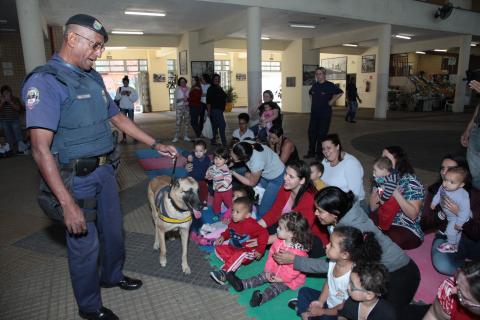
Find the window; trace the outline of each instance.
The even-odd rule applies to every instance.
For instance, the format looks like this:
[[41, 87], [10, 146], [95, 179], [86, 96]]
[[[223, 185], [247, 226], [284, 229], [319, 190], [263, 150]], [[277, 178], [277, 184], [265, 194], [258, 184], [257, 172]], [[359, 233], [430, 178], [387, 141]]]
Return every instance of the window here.
[[281, 62], [279, 61], [262, 61], [261, 65], [262, 67], [262, 72], [280, 72], [281, 70]]
[[129, 72], [148, 71], [148, 65], [147, 60], [100, 60], [95, 62], [95, 67], [96, 71], [100, 73], [119, 72]]
[[231, 86], [231, 65], [229, 60], [217, 60], [215, 61], [214, 62], [214, 72], [220, 75], [221, 79], [220, 85], [226, 90], [227, 88]]
[[411, 67], [409, 64], [408, 59], [408, 55], [404, 54], [394, 54], [396, 55], [391, 55], [390, 60], [390, 76], [409, 76]]

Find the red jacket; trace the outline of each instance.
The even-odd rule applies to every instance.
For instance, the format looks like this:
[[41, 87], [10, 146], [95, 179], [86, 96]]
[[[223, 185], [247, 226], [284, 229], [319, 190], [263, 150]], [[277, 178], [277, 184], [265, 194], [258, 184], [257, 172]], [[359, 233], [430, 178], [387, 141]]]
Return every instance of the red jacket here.
[[[301, 213], [308, 222], [311, 227], [312, 234], [320, 239], [325, 247], [329, 242], [329, 235], [325, 226], [321, 225], [315, 215], [314, 196], [313, 191], [309, 190], [303, 194], [296, 206], [291, 210], [300, 213]], [[291, 194], [291, 190], [287, 190], [282, 187], [278, 192], [276, 200], [270, 210], [262, 218], [266, 223], [268, 227], [278, 222], [282, 214], [282, 211], [286, 204]]]
[[245, 248], [246, 241], [253, 239], [257, 239], [257, 246], [254, 250], [263, 255], [265, 251], [269, 236], [267, 230], [260, 225], [258, 223], [256, 220], [250, 217], [242, 221], [236, 222], [231, 221], [228, 226], [226, 230], [221, 234], [224, 240], [230, 240], [228, 245], [238, 248]]
[[201, 103], [202, 89], [198, 87], [192, 87], [189, 93], [188, 101], [188, 105], [191, 107], [200, 107]]

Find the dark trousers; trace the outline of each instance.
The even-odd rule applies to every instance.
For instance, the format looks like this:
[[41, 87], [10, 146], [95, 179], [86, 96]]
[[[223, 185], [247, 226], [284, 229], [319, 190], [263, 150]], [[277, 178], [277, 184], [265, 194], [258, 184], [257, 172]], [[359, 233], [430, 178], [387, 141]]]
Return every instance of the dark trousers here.
[[[306, 287], [304, 287], [299, 290], [298, 296], [297, 311], [297, 315], [299, 316], [308, 310], [311, 303], [319, 299], [321, 291]], [[310, 320], [336, 320], [338, 316], [334, 316], [322, 315], [324, 316], [313, 317], [309, 317]], [[325, 303], [323, 308], [328, 308], [327, 304]]]
[[319, 115], [311, 114], [310, 119], [308, 131], [309, 144], [308, 153], [311, 155], [315, 155], [319, 158], [323, 158], [322, 151], [321, 140], [328, 134], [331, 120], [331, 113], [326, 113]]
[[205, 116], [207, 108], [207, 105], [205, 103], [201, 103], [200, 116], [200, 121], [199, 119], [200, 125], [200, 134], [203, 130], [205, 120]]
[[213, 137], [210, 141], [215, 142], [216, 142], [217, 132], [218, 130], [220, 135], [222, 145], [227, 145], [227, 143], [225, 133], [226, 124], [224, 116], [224, 111], [220, 109], [211, 109], [211, 120], [213, 133]]
[[[120, 109], [121, 112], [126, 116], [133, 122], [134, 120], [134, 109]], [[125, 133], [121, 133], [123, 134], [123, 140], [126, 140], [126, 135]]]
[[392, 225], [389, 230], [383, 232], [394, 242], [401, 248], [404, 250], [411, 250], [417, 248], [422, 244], [422, 240], [418, 237], [412, 232], [408, 229], [400, 226]]
[[201, 106], [199, 107], [189, 107], [190, 115], [190, 119], [191, 125], [194, 131], [197, 138], [199, 138], [201, 135], [203, 127], [203, 123], [201, 119]]
[[409, 260], [411, 261], [405, 266], [395, 271], [389, 273], [388, 291], [385, 298], [390, 302], [395, 309], [398, 319], [404, 319], [403, 317], [399, 317], [408, 307], [411, 301], [412, 301], [420, 283], [420, 272], [417, 266], [413, 260]]
[[123, 220], [121, 212], [118, 189], [113, 167], [109, 165], [103, 165], [87, 176], [81, 177], [74, 177], [73, 184], [73, 194], [76, 199], [85, 199], [95, 197], [97, 201], [97, 221], [87, 223], [88, 232], [81, 236], [66, 234], [69, 270], [74, 293], [79, 309], [84, 312], [94, 312], [100, 309], [102, 302], [100, 291], [100, 283], [115, 284], [123, 280], [123, 264], [125, 255], [123, 229]]
[[347, 113], [345, 119], [347, 121], [354, 121], [358, 107], [358, 103], [357, 100], [350, 100], [352, 101], [347, 101]]

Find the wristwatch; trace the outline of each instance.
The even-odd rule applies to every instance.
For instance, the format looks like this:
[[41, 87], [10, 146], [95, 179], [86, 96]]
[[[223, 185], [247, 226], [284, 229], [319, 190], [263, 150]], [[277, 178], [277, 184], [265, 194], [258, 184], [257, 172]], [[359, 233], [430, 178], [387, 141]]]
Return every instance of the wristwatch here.
[[150, 146], [151, 149], [155, 149], [157, 145], [161, 144], [159, 143], [161, 142], [156, 139]]

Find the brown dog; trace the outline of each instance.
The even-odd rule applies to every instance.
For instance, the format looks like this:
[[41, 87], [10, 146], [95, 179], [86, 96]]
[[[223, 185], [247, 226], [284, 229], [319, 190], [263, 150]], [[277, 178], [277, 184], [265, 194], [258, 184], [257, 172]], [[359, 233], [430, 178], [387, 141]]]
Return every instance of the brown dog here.
[[165, 268], [167, 261], [166, 256], [165, 233], [174, 230], [179, 230], [182, 244], [182, 271], [186, 274], [190, 274], [191, 272], [187, 259], [187, 253], [189, 230], [192, 223], [192, 212], [196, 218], [200, 218], [202, 205], [198, 197], [198, 183], [192, 177], [178, 178], [171, 184], [171, 178], [168, 176], [158, 176], [151, 180], [148, 186], [148, 199], [151, 207], [153, 220], [155, 227], [155, 241], [153, 247], [155, 249], [160, 249], [159, 261], [161, 266]]

